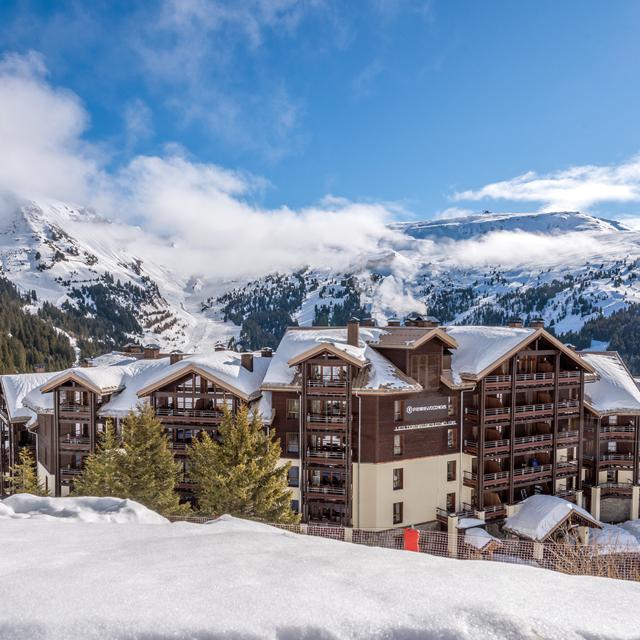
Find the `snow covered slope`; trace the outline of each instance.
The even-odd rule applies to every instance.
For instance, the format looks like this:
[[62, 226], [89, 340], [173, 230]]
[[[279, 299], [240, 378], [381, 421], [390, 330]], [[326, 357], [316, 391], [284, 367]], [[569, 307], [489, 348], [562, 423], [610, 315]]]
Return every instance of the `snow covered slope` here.
[[635, 639], [640, 625], [640, 584], [596, 578], [574, 577], [529, 567], [494, 562], [449, 560], [416, 553], [368, 547], [288, 533], [270, 527], [226, 517], [210, 525], [177, 524], [112, 524], [79, 522], [71, 518], [2, 521], [0, 529], [0, 573], [10, 586], [0, 599], [0, 638], [25, 639], [208, 638], [404, 639], [429, 638], [544, 639]]
[[387, 318], [415, 311], [428, 312], [448, 324], [501, 324], [512, 315], [527, 317], [540, 316], [559, 334], [579, 330], [586, 322], [640, 302], [640, 233], [620, 223], [577, 212], [518, 214], [481, 214], [464, 218], [395, 224], [376, 255], [357, 255], [350, 269], [338, 273], [328, 265], [301, 265], [296, 273], [255, 274], [254, 278], [221, 279], [216, 272], [215, 260], [201, 266], [198, 274], [175, 269], [180, 263], [180, 250], [167, 239], [149, 238], [142, 229], [106, 220], [94, 212], [58, 202], [39, 201], [21, 207], [0, 229], [0, 264], [5, 275], [23, 290], [36, 290], [34, 310], [46, 300], [58, 306], [71, 305], [86, 315], [106, 313], [98, 298], [106, 291], [108, 302], [134, 315], [139, 326], [126, 326], [128, 337], [161, 343], [164, 348], [202, 351], [217, 341], [239, 340], [248, 347], [273, 346], [291, 322], [340, 324], [353, 315], [369, 314], [384, 324]]

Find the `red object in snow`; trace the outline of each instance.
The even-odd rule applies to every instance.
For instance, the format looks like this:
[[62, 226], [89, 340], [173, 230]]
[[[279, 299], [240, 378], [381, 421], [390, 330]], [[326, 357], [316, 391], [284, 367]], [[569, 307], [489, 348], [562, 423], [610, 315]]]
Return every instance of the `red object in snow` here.
[[403, 549], [406, 550], [418, 552], [419, 550], [419, 530], [411, 528], [405, 528], [404, 531]]

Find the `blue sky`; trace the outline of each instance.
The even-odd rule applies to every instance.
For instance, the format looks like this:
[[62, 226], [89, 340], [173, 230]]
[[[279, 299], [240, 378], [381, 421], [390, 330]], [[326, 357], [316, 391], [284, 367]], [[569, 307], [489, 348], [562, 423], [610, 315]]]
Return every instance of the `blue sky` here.
[[113, 174], [136, 158], [179, 153], [193, 163], [211, 164], [247, 178], [255, 188], [243, 195], [266, 208], [310, 206], [329, 195], [354, 201], [388, 204], [398, 217], [452, 215], [451, 209], [505, 211], [563, 207], [585, 209], [612, 216], [637, 213], [640, 196], [640, 37], [640, 1], [471, 0], [313, 2], [242, 0], [227, 3], [199, 0], [144, 2], [4, 2], [0, 3], [0, 52], [6, 56], [37, 56], [40, 81], [53, 91], [74, 97], [88, 120], [81, 128], [79, 140], [101, 151], [100, 169]]

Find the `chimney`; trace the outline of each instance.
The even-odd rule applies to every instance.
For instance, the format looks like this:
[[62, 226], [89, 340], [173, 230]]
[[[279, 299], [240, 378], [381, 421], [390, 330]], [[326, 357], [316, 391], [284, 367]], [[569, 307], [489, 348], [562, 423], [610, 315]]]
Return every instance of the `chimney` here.
[[402, 324], [399, 318], [394, 317], [388, 319], [388, 326], [391, 327], [398, 327]]
[[240, 353], [241, 357], [241, 365], [246, 369], [251, 372], [253, 371], [253, 354], [248, 352]]
[[531, 328], [538, 329], [543, 329], [545, 325], [544, 320], [541, 318], [535, 318], [530, 321], [530, 324]]
[[523, 327], [523, 323], [521, 318], [515, 317], [513, 318], [512, 318], [508, 321], [507, 325], [512, 328], [521, 328]]
[[347, 344], [354, 346], [359, 346], [359, 320], [356, 318], [351, 318], [347, 325]]
[[159, 357], [160, 349], [159, 345], [155, 344], [146, 344], [143, 349], [143, 359], [156, 359]]
[[46, 369], [44, 364], [43, 363], [39, 363], [35, 365], [34, 368], [35, 373], [45, 373]]
[[440, 323], [438, 319], [433, 316], [429, 316], [424, 319], [424, 323], [423, 326], [433, 328], [438, 327]]
[[365, 317], [367, 318], [363, 318], [360, 324], [360, 326], [367, 327], [374, 327], [375, 323], [372, 317]]
[[178, 362], [183, 360], [184, 356], [184, 354], [177, 350], [175, 350], [170, 353], [170, 364], [172, 365]]
[[89, 368], [93, 366], [92, 362], [90, 358], [85, 358], [81, 361], [80, 366], [83, 368]]
[[270, 358], [272, 357], [273, 351], [270, 347], [263, 347], [260, 353], [262, 358]]
[[214, 346], [214, 351], [218, 352], [221, 351], [225, 351], [226, 349], [225, 345], [221, 342], [217, 342]]

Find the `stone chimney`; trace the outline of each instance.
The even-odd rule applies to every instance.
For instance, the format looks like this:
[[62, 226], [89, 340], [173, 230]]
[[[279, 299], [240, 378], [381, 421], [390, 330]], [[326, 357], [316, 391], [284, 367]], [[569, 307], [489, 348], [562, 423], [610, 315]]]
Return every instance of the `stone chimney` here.
[[218, 352], [221, 351], [225, 351], [226, 349], [225, 345], [221, 342], [217, 342], [214, 346], [214, 351]]
[[355, 318], [351, 318], [347, 325], [347, 344], [354, 346], [359, 346], [359, 319]]
[[248, 352], [243, 352], [245, 353], [241, 353], [241, 365], [246, 369], [251, 372], [253, 372], [253, 354]]
[[178, 362], [183, 360], [184, 356], [184, 354], [177, 350], [175, 350], [170, 353], [170, 364], [172, 365]]
[[530, 321], [530, 327], [536, 329], [540, 329], [544, 328], [545, 324], [543, 319], [541, 318], [535, 318]]
[[271, 358], [273, 353], [273, 350], [269, 347], [263, 347], [261, 350], [261, 357], [266, 358]]
[[144, 346], [143, 353], [143, 359], [158, 359], [160, 353], [160, 349], [159, 345], [155, 344], [148, 344]]
[[515, 317], [513, 318], [512, 318], [508, 321], [507, 325], [512, 328], [522, 328], [523, 326], [523, 322], [521, 318]]

